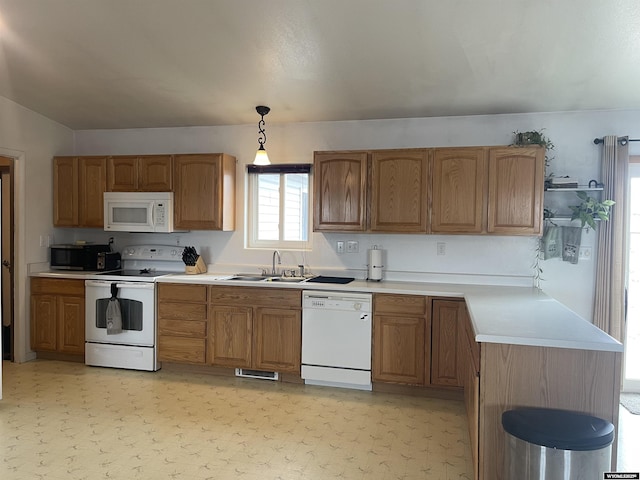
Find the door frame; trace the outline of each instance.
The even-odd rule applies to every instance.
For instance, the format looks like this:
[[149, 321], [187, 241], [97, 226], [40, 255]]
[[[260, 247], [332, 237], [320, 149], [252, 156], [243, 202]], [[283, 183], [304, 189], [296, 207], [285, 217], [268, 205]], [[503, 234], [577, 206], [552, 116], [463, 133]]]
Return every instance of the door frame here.
[[26, 153], [22, 151], [0, 147], [0, 155], [14, 159], [13, 175], [14, 199], [13, 217], [14, 221], [14, 234], [13, 238], [14, 256], [13, 270], [14, 286], [14, 311], [13, 354], [14, 362], [21, 363], [36, 359], [35, 352], [31, 351], [29, 339], [29, 312], [27, 303], [28, 277], [28, 272], [26, 254], [26, 210], [25, 165]]
[[[2, 312], [0, 325], [4, 334], [5, 313], [9, 313], [10, 321], [8, 327], [9, 339], [0, 335], [3, 343], [8, 341], [10, 355], [9, 360], [13, 361], [15, 349], [14, 345], [15, 341], [14, 333], [15, 325], [15, 311], [14, 244], [13, 236], [14, 226], [14, 165], [15, 161], [12, 157], [0, 156], [0, 174], [2, 178], [0, 185], [0, 191], [2, 198], [0, 205], [2, 209], [1, 219], [2, 249], [1, 261], [8, 261], [10, 266], [8, 270], [2, 266], [0, 270], [2, 277], [0, 284], [2, 297], [0, 301]], [[6, 239], [9, 243], [8, 248], [5, 243]], [[8, 289], [8, 295], [5, 294], [5, 289]], [[8, 271], [8, 275], [4, 275]]]

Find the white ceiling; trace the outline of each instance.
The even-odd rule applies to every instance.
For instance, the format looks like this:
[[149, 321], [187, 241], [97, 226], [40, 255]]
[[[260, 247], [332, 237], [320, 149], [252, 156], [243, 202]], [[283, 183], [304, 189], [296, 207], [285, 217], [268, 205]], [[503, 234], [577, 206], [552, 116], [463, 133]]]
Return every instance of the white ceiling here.
[[75, 129], [223, 125], [257, 123], [256, 104], [272, 107], [266, 123], [584, 110], [640, 108], [640, 1], [634, 0], [145, 0], [0, 0], [0, 95]]

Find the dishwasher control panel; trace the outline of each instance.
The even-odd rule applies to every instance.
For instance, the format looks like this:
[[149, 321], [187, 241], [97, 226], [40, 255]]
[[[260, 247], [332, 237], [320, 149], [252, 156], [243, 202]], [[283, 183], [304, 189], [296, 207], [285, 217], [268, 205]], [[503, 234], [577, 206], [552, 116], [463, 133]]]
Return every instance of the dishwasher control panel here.
[[371, 313], [371, 295], [367, 294], [347, 294], [340, 292], [317, 292], [305, 291], [303, 294], [303, 309], [334, 310], [364, 312]]

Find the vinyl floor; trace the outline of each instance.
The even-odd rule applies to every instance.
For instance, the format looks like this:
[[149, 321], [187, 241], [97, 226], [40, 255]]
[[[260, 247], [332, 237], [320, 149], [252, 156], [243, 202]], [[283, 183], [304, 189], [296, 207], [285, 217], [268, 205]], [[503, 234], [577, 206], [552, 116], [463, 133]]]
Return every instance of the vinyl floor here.
[[19, 364], [3, 362], [3, 399], [0, 403], [0, 480], [27, 479], [65, 480], [74, 479], [214, 479], [218, 480], [321, 479], [473, 479], [473, 474], [463, 402], [391, 394], [299, 385], [162, 370], [154, 373], [91, 367], [73, 363], [43, 360]]

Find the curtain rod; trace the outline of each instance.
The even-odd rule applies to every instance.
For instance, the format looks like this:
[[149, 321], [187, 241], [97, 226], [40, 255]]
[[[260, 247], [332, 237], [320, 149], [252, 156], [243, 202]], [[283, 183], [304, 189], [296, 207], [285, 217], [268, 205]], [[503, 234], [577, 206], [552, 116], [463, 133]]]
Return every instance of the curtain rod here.
[[[640, 141], [640, 139], [630, 139], [626, 137], [620, 137], [617, 142], [621, 144], [622, 145], [626, 145], [628, 141], [629, 142], [636, 142]], [[604, 138], [594, 138], [593, 143], [597, 145], [603, 143], [604, 143]]]

